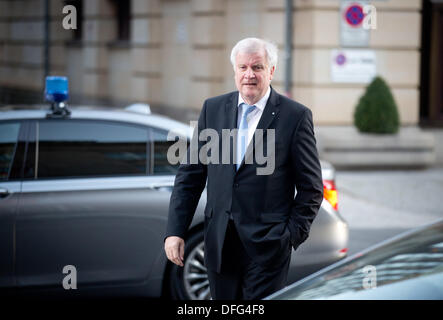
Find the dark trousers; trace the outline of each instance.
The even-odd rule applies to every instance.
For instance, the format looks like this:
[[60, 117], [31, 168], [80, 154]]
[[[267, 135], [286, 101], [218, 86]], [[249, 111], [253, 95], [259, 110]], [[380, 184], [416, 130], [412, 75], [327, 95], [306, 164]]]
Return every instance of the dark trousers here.
[[287, 258], [281, 265], [265, 268], [253, 262], [246, 252], [241, 242], [235, 227], [234, 222], [230, 219], [227, 229], [222, 255], [222, 264], [220, 274], [211, 270], [207, 270], [212, 299], [217, 300], [256, 300], [261, 299], [283, 288], [286, 284], [291, 254], [289, 253]]

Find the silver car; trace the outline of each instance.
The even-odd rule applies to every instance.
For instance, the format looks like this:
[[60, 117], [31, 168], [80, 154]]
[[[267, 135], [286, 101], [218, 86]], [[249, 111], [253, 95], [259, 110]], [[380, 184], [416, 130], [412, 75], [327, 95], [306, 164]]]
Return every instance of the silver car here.
[[[84, 107], [73, 108], [70, 114], [58, 115], [48, 110], [20, 109], [13, 107], [0, 110], [0, 289], [21, 289], [52, 292], [63, 295], [139, 295], [153, 297], [171, 297], [177, 299], [210, 299], [206, 270], [203, 264], [203, 211], [207, 195], [203, 194], [187, 235], [184, 269], [167, 262], [163, 247], [169, 201], [177, 166], [168, 162], [166, 154], [169, 147], [175, 141], [167, 141], [168, 132], [189, 139], [192, 133], [189, 126], [165, 117], [135, 110], [103, 110]], [[325, 187], [325, 197], [318, 216], [313, 223], [309, 239], [293, 254], [288, 283], [345, 257], [348, 238], [348, 226], [337, 210], [337, 196], [334, 183], [334, 170], [329, 164], [322, 162], [322, 170]], [[71, 282], [75, 280], [76, 290], [66, 290], [65, 283], [68, 275]]]
[[278, 300], [428, 300], [443, 300], [443, 220], [439, 220], [431, 224], [420, 227], [406, 232], [365, 250], [349, 258], [327, 267], [273, 294], [265, 299]]

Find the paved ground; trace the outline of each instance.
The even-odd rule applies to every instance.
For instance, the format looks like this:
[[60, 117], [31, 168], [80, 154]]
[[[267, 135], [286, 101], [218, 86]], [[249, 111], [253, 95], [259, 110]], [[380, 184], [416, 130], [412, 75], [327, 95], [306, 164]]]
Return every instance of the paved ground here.
[[443, 167], [423, 170], [391, 171], [337, 171], [336, 182], [339, 193], [339, 209], [343, 217], [348, 221], [350, 230], [349, 251], [350, 255], [411, 228], [430, 223], [443, 218]]

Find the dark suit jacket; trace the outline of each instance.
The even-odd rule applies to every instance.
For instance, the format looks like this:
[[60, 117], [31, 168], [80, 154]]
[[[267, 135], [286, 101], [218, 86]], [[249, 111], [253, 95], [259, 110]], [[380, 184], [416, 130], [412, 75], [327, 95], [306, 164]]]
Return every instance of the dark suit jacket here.
[[[275, 171], [269, 175], [256, 175], [256, 169], [261, 166], [254, 161], [251, 165], [243, 163], [237, 172], [235, 164], [206, 164], [180, 164], [170, 202], [169, 213], [166, 236], [178, 236], [184, 238], [192, 219], [202, 192], [207, 181], [207, 202], [205, 210], [205, 261], [207, 268], [220, 273], [223, 242], [230, 213], [232, 214], [240, 238], [249, 256], [257, 263], [264, 266], [277, 265], [284, 260], [291, 251], [291, 245], [295, 250], [308, 236], [311, 224], [317, 214], [323, 198], [323, 185], [313, 128], [312, 113], [308, 108], [279, 94], [271, 87], [271, 94], [256, 129], [275, 129]], [[237, 127], [238, 91], [205, 100], [198, 122], [198, 132], [206, 128], [216, 129], [220, 137], [220, 160], [222, 129], [233, 129]], [[266, 132], [263, 145], [266, 155]], [[199, 149], [207, 142], [199, 142]], [[253, 148], [253, 140], [247, 149]], [[296, 186], [297, 193], [294, 198]]]

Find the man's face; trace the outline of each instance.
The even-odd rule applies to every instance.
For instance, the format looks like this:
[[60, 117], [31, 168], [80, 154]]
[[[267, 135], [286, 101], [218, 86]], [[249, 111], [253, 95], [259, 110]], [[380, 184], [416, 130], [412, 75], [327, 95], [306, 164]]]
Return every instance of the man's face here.
[[246, 103], [252, 105], [259, 101], [265, 94], [270, 84], [274, 73], [275, 67], [270, 68], [267, 63], [265, 50], [263, 48], [261, 51], [254, 53], [238, 52], [236, 57], [235, 66], [235, 80], [236, 86]]

